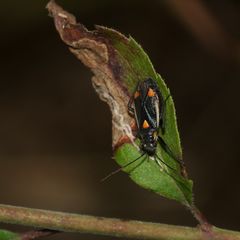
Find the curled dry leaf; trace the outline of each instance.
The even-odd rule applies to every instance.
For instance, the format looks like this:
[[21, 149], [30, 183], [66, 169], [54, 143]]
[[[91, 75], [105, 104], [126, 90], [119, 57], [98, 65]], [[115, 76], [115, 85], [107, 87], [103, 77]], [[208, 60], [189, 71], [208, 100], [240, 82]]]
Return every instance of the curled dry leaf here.
[[[126, 134], [130, 139], [134, 139], [129, 124], [132, 120], [127, 111], [127, 105], [129, 97], [129, 93], [121, 80], [122, 74], [122, 68], [116, 58], [115, 50], [109, 40], [105, 38], [103, 32], [104, 28], [98, 27], [96, 28], [100, 30], [89, 31], [82, 25], [78, 23], [73, 15], [65, 11], [52, 0], [47, 6], [50, 13], [53, 16], [56, 28], [59, 33], [62, 40], [68, 45], [71, 52], [88, 67], [89, 67], [94, 74], [92, 78], [92, 82], [95, 89], [103, 101], [107, 102], [111, 109], [112, 115], [113, 145], [114, 148]], [[124, 41], [128, 40], [122, 35], [112, 30]]]

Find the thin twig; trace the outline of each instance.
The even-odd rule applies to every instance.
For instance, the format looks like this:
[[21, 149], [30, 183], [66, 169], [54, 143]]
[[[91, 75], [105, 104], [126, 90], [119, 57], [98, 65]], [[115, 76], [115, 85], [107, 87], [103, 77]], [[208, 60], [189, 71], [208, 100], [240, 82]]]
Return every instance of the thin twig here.
[[[105, 218], [86, 215], [74, 214], [50, 211], [4, 205], [0, 205], [0, 222], [9, 223], [54, 230], [65, 232], [72, 232], [87, 233], [119, 237], [143, 239], [160, 239], [191, 240], [201, 240], [205, 239], [205, 236], [199, 228], [195, 228], [178, 226], [153, 223], [129, 220], [129, 221], [112, 218]], [[219, 229], [214, 227], [213, 230], [214, 235], [212, 239], [240, 240], [240, 233], [226, 230]]]

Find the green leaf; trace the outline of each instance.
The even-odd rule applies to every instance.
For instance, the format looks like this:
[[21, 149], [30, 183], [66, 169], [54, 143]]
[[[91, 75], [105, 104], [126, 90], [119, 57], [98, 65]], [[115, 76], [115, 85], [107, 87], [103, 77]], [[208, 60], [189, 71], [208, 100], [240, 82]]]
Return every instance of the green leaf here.
[[[155, 160], [150, 158], [147, 155], [140, 158], [140, 159], [126, 167], [123, 170], [129, 174], [132, 180], [142, 187], [150, 190], [167, 198], [173, 199], [182, 203], [183, 204], [188, 206], [192, 204], [192, 182], [189, 180], [181, 176], [180, 171], [177, 173], [162, 163], [161, 167], [157, 164]], [[142, 155], [132, 144], [125, 144], [116, 151], [115, 156], [116, 161], [118, 162], [120, 166], [124, 166], [131, 162], [135, 159]], [[172, 159], [169, 159], [167, 155], [162, 152], [162, 160], [170, 166], [177, 169], [176, 163], [174, 163]], [[157, 152], [158, 156], [162, 150], [159, 146]]]
[[5, 230], [1, 230], [0, 228], [0, 240], [20, 240], [20, 238], [18, 234]]
[[[146, 155], [145, 155], [122, 170], [128, 173], [130, 177], [134, 182], [143, 187], [163, 196], [180, 202], [185, 205], [191, 206], [193, 201], [192, 190], [192, 181], [182, 176], [181, 168], [178, 162], [164, 150], [162, 146], [158, 143], [157, 154], [162, 159], [164, 163], [158, 163], [153, 159]], [[116, 51], [116, 57], [122, 69], [122, 74], [121, 79], [124, 85], [128, 90], [130, 95], [132, 95], [139, 81], [142, 81], [149, 77], [155, 79], [164, 98], [166, 99], [170, 94], [169, 90], [160, 75], [156, 73], [150, 60], [139, 44], [132, 38], [126, 38], [114, 30], [101, 27], [98, 27], [98, 31], [101, 31], [110, 41]], [[166, 103], [166, 111], [165, 120], [166, 124], [165, 129], [165, 134], [161, 136], [171, 150], [174, 156], [181, 160], [182, 156], [182, 150], [177, 125], [174, 105], [172, 97], [169, 97]], [[143, 154], [132, 144], [126, 143], [116, 149], [115, 158], [118, 163], [122, 168]], [[138, 139], [135, 143], [140, 147], [140, 142]]]

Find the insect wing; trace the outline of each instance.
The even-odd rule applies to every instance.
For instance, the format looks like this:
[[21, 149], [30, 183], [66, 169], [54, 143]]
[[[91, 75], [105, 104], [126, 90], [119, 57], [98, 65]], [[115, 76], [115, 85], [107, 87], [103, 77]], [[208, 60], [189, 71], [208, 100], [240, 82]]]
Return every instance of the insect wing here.
[[138, 129], [141, 129], [144, 119], [142, 105], [142, 100], [143, 96], [141, 91], [140, 90], [142, 89], [137, 89], [138, 94], [136, 95], [135, 93], [133, 104], [134, 102], [134, 112], [135, 118], [137, 125]]
[[159, 128], [159, 124], [162, 116], [161, 117], [162, 110], [160, 104], [162, 99], [161, 94], [155, 81], [150, 78], [146, 79], [146, 80], [139, 82], [133, 97], [134, 109], [134, 113], [137, 124], [139, 130], [142, 130], [143, 127], [146, 122], [148, 123], [150, 129], [157, 129]]
[[147, 120], [150, 124], [152, 128], [157, 129], [159, 128], [160, 114], [160, 105], [159, 98], [157, 94], [155, 94], [155, 95], [151, 97], [147, 96], [144, 102], [143, 108], [144, 114], [143, 114]]

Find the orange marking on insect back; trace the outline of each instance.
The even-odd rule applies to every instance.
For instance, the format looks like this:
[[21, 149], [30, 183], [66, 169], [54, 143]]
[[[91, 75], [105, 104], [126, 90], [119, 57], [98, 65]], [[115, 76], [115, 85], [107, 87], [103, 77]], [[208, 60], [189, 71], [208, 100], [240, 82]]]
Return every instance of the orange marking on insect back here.
[[139, 97], [140, 94], [139, 91], [136, 91], [134, 94], [134, 95], [135, 100], [138, 96]]
[[147, 121], [145, 119], [142, 126], [144, 129], [150, 128], [149, 127], [149, 125]]
[[152, 88], [149, 88], [147, 95], [150, 97], [156, 96], [155, 95], [155, 93]]

